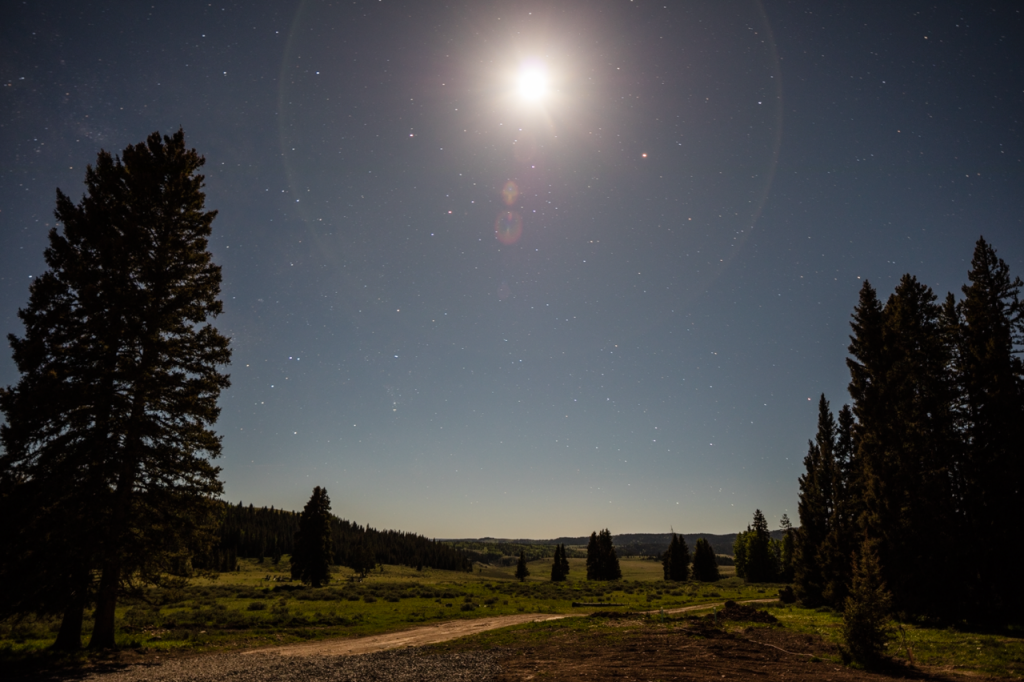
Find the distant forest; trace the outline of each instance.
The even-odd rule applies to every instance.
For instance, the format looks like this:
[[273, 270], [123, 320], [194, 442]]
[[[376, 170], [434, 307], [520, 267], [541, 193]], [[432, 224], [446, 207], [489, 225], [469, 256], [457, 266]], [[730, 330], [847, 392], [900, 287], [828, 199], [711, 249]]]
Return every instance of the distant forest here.
[[[390, 530], [381, 531], [332, 516], [332, 548], [334, 565], [350, 566], [365, 543], [378, 563], [453, 570], [470, 570], [474, 562], [496, 565], [513, 565], [522, 551], [530, 561], [554, 556], [555, 546], [565, 544], [568, 557], [585, 558], [588, 536], [555, 538], [543, 540], [482, 538], [478, 539], [434, 540], [412, 533]], [[218, 543], [208, 556], [194, 558], [195, 567], [226, 571], [235, 570], [238, 558], [252, 558], [277, 564], [283, 556], [292, 554], [300, 516], [297, 512], [239, 504], [223, 503], [223, 521], [217, 531]], [[612, 535], [618, 555], [660, 558], [671, 542], [672, 533]], [[736, 534], [691, 534], [680, 534], [692, 551], [698, 538], [706, 539], [718, 557], [718, 565], [733, 565], [732, 552]], [[772, 538], [781, 539], [784, 531], [772, 531]]]
[[[492, 564], [513, 565], [518, 559], [520, 552], [524, 552], [528, 561], [549, 557], [553, 557], [556, 545], [565, 545], [568, 557], [585, 558], [589, 536], [542, 539], [504, 539], [488, 538], [452, 540], [446, 541], [467, 554], [475, 561]], [[622, 534], [611, 536], [618, 556], [638, 556], [660, 558], [670, 545], [672, 533], [654, 533], [650, 534]], [[680, 535], [692, 551], [698, 539], [703, 538], [708, 541], [717, 557], [718, 565], [725, 566], [733, 565], [732, 554], [736, 533], [726, 534], [689, 533]], [[781, 530], [771, 532], [772, 539], [781, 540], [785, 532]]]
[[[240, 502], [236, 505], [225, 503], [223, 520], [217, 533], [219, 542], [208, 557], [194, 561], [197, 567], [225, 571], [234, 571], [238, 558], [254, 558], [262, 561], [267, 559], [276, 564], [282, 556], [293, 554], [295, 537], [299, 527], [299, 513], [263, 507], [245, 506]], [[412, 533], [390, 530], [381, 531], [332, 516], [331, 520], [333, 563], [337, 565], [350, 565], [365, 545], [377, 563], [452, 570], [471, 570], [472, 560], [469, 555], [448, 544], [426, 538]]]

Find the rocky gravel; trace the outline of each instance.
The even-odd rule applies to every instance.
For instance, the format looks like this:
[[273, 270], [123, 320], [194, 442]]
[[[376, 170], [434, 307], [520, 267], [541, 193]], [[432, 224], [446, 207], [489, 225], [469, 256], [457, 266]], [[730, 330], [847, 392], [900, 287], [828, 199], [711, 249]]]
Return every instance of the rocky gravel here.
[[222, 654], [169, 660], [159, 663], [134, 665], [118, 671], [87, 675], [80, 679], [92, 682], [400, 682], [468, 681], [481, 682], [493, 679], [502, 672], [496, 661], [504, 654], [498, 650], [449, 654], [428, 653], [418, 647], [356, 656], [326, 656], [286, 657], [274, 654], [258, 655]]

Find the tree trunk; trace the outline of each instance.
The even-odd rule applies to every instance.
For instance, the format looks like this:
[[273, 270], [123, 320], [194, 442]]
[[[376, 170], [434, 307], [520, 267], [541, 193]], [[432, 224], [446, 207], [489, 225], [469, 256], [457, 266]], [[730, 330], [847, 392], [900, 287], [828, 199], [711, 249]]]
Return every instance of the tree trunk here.
[[51, 648], [62, 651], [76, 651], [81, 648], [82, 626], [85, 603], [85, 588], [79, 588], [73, 595], [64, 612], [57, 638]]
[[115, 648], [115, 614], [120, 575], [120, 567], [118, 562], [114, 560], [104, 566], [99, 587], [93, 632], [89, 645], [89, 649], [104, 649]]

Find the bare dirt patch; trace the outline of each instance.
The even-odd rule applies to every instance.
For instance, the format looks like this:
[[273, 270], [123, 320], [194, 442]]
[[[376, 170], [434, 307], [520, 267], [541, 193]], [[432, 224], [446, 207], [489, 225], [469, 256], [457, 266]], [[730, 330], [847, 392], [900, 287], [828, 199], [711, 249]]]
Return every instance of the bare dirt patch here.
[[[420, 646], [448, 641], [496, 629], [533, 622], [542, 622], [576, 616], [578, 614], [518, 614], [514, 615], [452, 621], [414, 628], [408, 630], [358, 638], [327, 640], [251, 650], [243, 653], [247, 655], [262, 654], [279, 654], [284, 656], [339, 655], [354, 655], [371, 653], [390, 649]], [[664, 614], [675, 614], [697, 610], [722, 607], [718, 617], [728, 612], [738, 616], [760, 613], [751, 607], [731, 602], [724, 606], [721, 602], [664, 610]], [[611, 612], [621, 617], [627, 614]], [[636, 618], [643, 614], [631, 614]], [[745, 620], [737, 617], [732, 620]], [[758, 602], [775, 600], [757, 600]]]
[[536, 614], [523, 614], [446, 622], [393, 633], [341, 640], [327, 640], [246, 651], [244, 655], [275, 654], [286, 656], [332, 656], [366, 654], [390, 649], [420, 646], [452, 640], [495, 629], [532, 622], [541, 622], [568, 617], [564, 615]]
[[540, 641], [532, 641], [523, 645], [511, 644], [508, 656], [498, 660], [502, 672], [494, 678], [497, 682], [516, 682], [538, 679], [566, 681], [689, 680], [786, 680], [814, 682], [837, 681], [876, 681], [898, 679], [911, 679], [931, 681], [964, 680], [960, 676], [900, 668], [881, 673], [872, 673], [847, 667], [837, 662], [838, 650], [818, 637], [771, 627], [749, 627], [719, 628], [702, 618], [664, 626], [637, 623], [633, 630], [617, 627], [610, 637], [606, 632], [564, 630]]

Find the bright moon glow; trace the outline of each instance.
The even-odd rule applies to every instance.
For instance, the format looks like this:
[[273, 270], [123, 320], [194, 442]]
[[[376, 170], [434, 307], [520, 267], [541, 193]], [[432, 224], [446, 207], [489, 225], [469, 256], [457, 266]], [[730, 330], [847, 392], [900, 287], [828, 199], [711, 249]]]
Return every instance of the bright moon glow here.
[[528, 66], [521, 68], [518, 79], [518, 89], [520, 96], [524, 99], [532, 101], [536, 101], [543, 98], [547, 92], [548, 86], [547, 74], [543, 68], [538, 66]]

